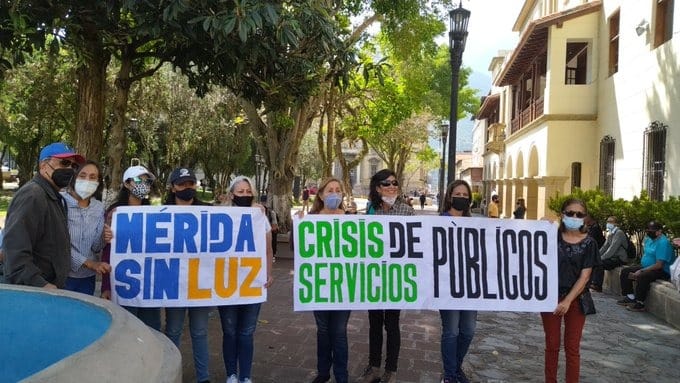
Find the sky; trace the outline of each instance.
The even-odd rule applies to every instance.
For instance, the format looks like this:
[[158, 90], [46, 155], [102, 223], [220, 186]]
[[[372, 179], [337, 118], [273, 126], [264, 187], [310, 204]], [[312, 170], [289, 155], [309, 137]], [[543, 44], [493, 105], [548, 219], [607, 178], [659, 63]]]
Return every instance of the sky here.
[[[499, 49], [512, 50], [518, 42], [519, 37], [517, 32], [512, 32], [512, 27], [525, 0], [463, 0], [463, 7], [471, 11], [471, 17], [469, 23], [467, 43], [463, 56], [463, 65], [471, 68], [476, 72], [483, 72], [488, 74], [488, 67], [492, 58], [497, 55]], [[446, 35], [443, 42], [446, 42]]]
[[[491, 87], [491, 75], [488, 69], [491, 59], [497, 55], [499, 50], [510, 50], [514, 49], [519, 39], [519, 33], [511, 31], [523, 4], [525, 0], [462, 0], [463, 8], [468, 9], [471, 13], [465, 50], [463, 54], [463, 66], [472, 68], [472, 72], [469, 79], [469, 86], [478, 90], [477, 95], [480, 97], [486, 95]], [[468, 151], [472, 149], [472, 134], [473, 122], [468, 117], [458, 121], [457, 128], [457, 151]], [[448, 44], [448, 32], [436, 40], [440, 44]], [[454, 1], [456, 8], [459, 1]]]

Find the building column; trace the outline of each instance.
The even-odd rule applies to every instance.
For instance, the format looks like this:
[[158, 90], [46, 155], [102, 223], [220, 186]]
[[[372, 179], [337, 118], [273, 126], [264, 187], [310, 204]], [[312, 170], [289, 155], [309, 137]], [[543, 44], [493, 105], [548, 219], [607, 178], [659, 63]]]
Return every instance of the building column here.
[[534, 179], [537, 185], [536, 206], [536, 215], [538, 219], [544, 218], [555, 219], [559, 218], [555, 212], [551, 211], [548, 205], [551, 197], [554, 197], [558, 194], [564, 192], [566, 183], [569, 179], [569, 177], [559, 176], [546, 176], [544, 177], [535, 177]]

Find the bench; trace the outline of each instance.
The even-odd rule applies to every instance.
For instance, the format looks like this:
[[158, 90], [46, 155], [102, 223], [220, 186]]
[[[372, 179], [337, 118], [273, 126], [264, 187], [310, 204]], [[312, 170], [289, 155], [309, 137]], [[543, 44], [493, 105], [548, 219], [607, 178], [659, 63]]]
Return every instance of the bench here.
[[[657, 280], [651, 284], [649, 293], [645, 304], [647, 311], [677, 328], [680, 328], [680, 292], [677, 291], [673, 284], [668, 281], [662, 280]], [[621, 296], [620, 274], [623, 267], [619, 267], [605, 272], [605, 276], [603, 284], [603, 291], [617, 296]]]

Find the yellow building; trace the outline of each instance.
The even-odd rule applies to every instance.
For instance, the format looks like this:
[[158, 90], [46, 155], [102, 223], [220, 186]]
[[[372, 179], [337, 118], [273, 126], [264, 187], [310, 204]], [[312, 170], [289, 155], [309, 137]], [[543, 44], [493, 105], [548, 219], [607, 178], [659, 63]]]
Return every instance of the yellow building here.
[[494, 191], [501, 196], [502, 216], [510, 217], [516, 198], [525, 198], [527, 205], [527, 219], [554, 215], [547, 208], [548, 199], [558, 193], [569, 193], [573, 188], [592, 189], [598, 187], [615, 198], [631, 198], [645, 189], [657, 200], [680, 193], [680, 179], [669, 175], [678, 173], [680, 136], [677, 129], [668, 129], [680, 124], [680, 100], [679, 26], [672, 16], [680, 11], [680, 3], [669, 0], [620, 0], [588, 1], [526, 0], [512, 29], [520, 34], [519, 43], [511, 53], [494, 58], [490, 67], [494, 83], [493, 91], [483, 102], [476, 123], [485, 131], [484, 182], [487, 200]]

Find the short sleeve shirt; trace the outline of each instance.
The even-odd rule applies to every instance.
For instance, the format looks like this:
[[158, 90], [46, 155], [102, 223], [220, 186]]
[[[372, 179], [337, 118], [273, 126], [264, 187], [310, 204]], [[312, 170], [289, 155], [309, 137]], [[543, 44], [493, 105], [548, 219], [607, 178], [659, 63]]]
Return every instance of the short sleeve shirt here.
[[573, 244], [565, 242], [560, 234], [558, 237], [558, 279], [559, 283], [558, 291], [560, 297], [566, 296], [579, 278], [582, 270], [587, 268], [591, 268], [595, 265], [599, 255], [597, 244], [593, 238], [588, 236], [578, 243]]

